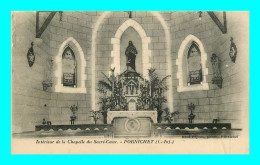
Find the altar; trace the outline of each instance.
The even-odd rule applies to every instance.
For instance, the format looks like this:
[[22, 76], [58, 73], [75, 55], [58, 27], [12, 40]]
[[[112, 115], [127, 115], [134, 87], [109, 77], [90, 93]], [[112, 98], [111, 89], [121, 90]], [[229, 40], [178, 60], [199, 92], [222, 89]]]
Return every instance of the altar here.
[[142, 118], [146, 117], [144, 118], [150, 118], [153, 123], [157, 123], [157, 111], [109, 111], [107, 115], [107, 122], [108, 124], [112, 124], [113, 119], [116, 118], [126, 118], [131, 119]]
[[158, 122], [158, 118], [157, 116], [159, 111], [162, 111], [162, 105], [166, 100], [163, 90], [166, 90], [165, 85], [162, 80], [160, 80], [156, 73], [154, 68], [148, 69], [149, 77], [143, 77], [142, 74], [137, 72], [136, 69], [135, 61], [137, 53], [138, 52], [134, 45], [132, 41], [129, 41], [129, 44], [125, 51], [126, 59], [126, 70], [120, 74], [115, 74], [115, 68], [111, 68], [109, 77], [103, 73], [105, 79], [99, 81], [98, 86], [98, 90], [100, 94], [99, 101], [100, 106], [104, 119], [104, 124], [109, 124], [113, 125], [113, 132], [114, 136], [122, 137], [133, 136], [137, 137], [142, 136], [150, 137], [152, 133], [152, 125]]
[[152, 133], [152, 125], [153, 123], [157, 123], [157, 112], [155, 111], [109, 111], [107, 115], [107, 120], [108, 124], [113, 124], [113, 132], [115, 137], [132, 137], [130, 136], [139, 137], [150, 137]]

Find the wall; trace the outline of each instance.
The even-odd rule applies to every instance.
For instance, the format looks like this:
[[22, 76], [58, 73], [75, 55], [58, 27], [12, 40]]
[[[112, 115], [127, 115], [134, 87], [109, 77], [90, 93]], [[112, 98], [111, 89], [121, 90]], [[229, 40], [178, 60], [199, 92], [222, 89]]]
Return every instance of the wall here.
[[[99, 11], [83, 12], [80, 11], [76, 12], [64, 11], [61, 23], [59, 20], [59, 14], [57, 13], [45, 31], [42, 36], [42, 43], [36, 42], [35, 37], [35, 12], [21, 12], [12, 14], [12, 114], [13, 132], [29, 131], [33, 131], [36, 124], [40, 124], [43, 118], [51, 120], [53, 124], [69, 124], [71, 112], [69, 107], [74, 104], [78, 105], [79, 109], [78, 114], [78, 119], [75, 124], [81, 124], [94, 123], [90, 117], [92, 89], [92, 73], [95, 78], [95, 83], [104, 78], [101, 72], [108, 74], [112, 61], [111, 52], [113, 48], [111, 41], [119, 27], [128, 19], [128, 13], [118, 11], [112, 12], [105, 17], [98, 28], [96, 40], [92, 41], [93, 31], [98, 19], [104, 12]], [[196, 105], [195, 111], [196, 117], [194, 121], [196, 123], [212, 122], [212, 118], [219, 118], [221, 123], [231, 122], [233, 128], [241, 128], [241, 115], [248, 115], [248, 98], [244, 97], [248, 92], [248, 46], [244, 46], [248, 44], [248, 22], [239, 13], [227, 12], [227, 18], [228, 34], [222, 34], [220, 30], [206, 12], [202, 12], [202, 19], [199, 21], [197, 12], [159, 12], [166, 24], [166, 28], [170, 28], [170, 47], [171, 51], [173, 100], [174, 110], [181, 113], [175, 117], [174, 123], [188, 123], [188, 113], [187, 104], [191, 102]], [[46, 92], [42, 90], [42, 81], [46, 80], [46, 72], [51, 69], [45, 64], [56, 57], [62, 43], [71, 36], [78, 42], [82, 49], [86, 63], [86, 68], [85, 72], [87, 76], [86, 84], [87, 94], [56, 93], [53, 88], [49, 88]], [[208, 56], [206, 65], [209, 70], [209, 75], [205, 78], [209, 85], [209, 90], [186, 92], [177, 92], [178, 80], [176, 75], [178, 70], [176, 63], [180, 46], [185, 37], [191, 34], [200, 39], [203, 44]], [[165, 29], [157, 18], [150, 12], [138, 11], [132, 13], [133, 19], [141, 25], [147, 35], [151, 40], [149, 47], [151, 54], [150, 62], [152, 67], [156, 68], [158, 74], [163, 77], [168, 74], [167, 69], [168, 64], [166, 50], [168, 41], [165, 36]], [[223, 88], [219, 88], [215, 85], [211, 83], [213, 73], [210, 58], [212, 53], [216, 53], [222, 61], [221, 69], [223, 78]], [[236, 63], [232, 63], [228, 55], [231, 35], [233, 37], [238, 49], [238, 53]], [[30, 68], [27, 61], [26, 55], [32, 41], [35, 42], [34, 50], [36, 57], [36, 63]], [[95, 43], [95, 64], [91, 57], [92, 51], [92, 43]], [[55, 62], [52, 69], [54, 85], [57, 81], [54, 74], [57, 66]], [[45, 14], [41, 16], [42, 21], [47, 15]], [[95, 66], [95, 72], [92, 72], [93, 63]], [[122, 36], [122, 40], [127, 33], [129, 29]], [[99, 96], [96, 92], [96, 102]], [[120, 57], [125, 57], [123, 53]], [[102, 123], [101, 119], [98, 123]]]
[[[77, 119], [75, 124], [81, 124], [92, 123], [90, 116], [91, 112], [91, 103], [90, 99], [91, 93], [91, 57], [91, 48], [92, 24], [92, 20], [94, 17], [89, 16], [97, 13], [95, 12], [75, 12], [65, 11], [62, 15], [62, 21], [59, 20], [60, 16], [59, 13], [55, 15], [47, 29], [49, 29], [50, 37], [50, 44], [51, 56], [55, 59], [63, 42], [70, 37], [73, 37], [79, 44], [84, 54], [84, 58], [86, 61], [86, 66], [85, 71], [87, 78], [85, 82], [86, 92], [85, 94], [71, 93], [56, 92], [52, 89], [51, 99], [49, 107], [50, 107], [50, 119], [53, 124], [70, 124], [70, 117], [72, 113], [69, 106], [75, 105], [74, 104], [78, 106]], [[53, 74], [54, 85], [58, 81]], [[54, 62], [53, 71], [57, 70], [57, 66]]]
[[[187, 108], [187, 104], [192, 102], [196, 105], [195, 112], [196, 116], [194, 122], [198, 123], [211, 122], [213, 118], [218, 118], [221, 123], [232, 123], [232, 128], [241, 128], [241, 112], [249, 108], [244, 105], [248, 105], [248, 97], [246, 97], [248, 87], [242, 84], [248, 84], [248, 77], [242, 75], [248, 75], [248, 69], [242, 69], [244, 68], [248, 68], [248, 57], [245, 55], [248, 54], [248, 48], [244, 45], [248, 45], [248, 30], [246, 18], [238, 21], [241, 15], [229, 12], [227, 12], [227, 26], [228, 31], [227, 34], [223, 34], [206, 12], [202, 12], [202, 19], [199, 21], [197, 12], [173, 12], [171, 19], [172, 52], [172, 62], [173, 66], [172, 69], [173, 75], [174, 103], [174, 111], [179, 111], [181, 114], [175, 117], [175, 122], [188, 122], [188, 117], [189, 111]], [[177, 69], [176, 60], [179, 47], [184, 38], [189, 35], [189, 33], [199, 38], [203, 44], [208, 56], [206, 66], [209, 70], [209, 74], [206, 79], [209, 85], [209, 90], [202, 91], [182, 92], [179, 93], [176, 91], [178, 83], [178, 79], [176, 77]], [[210, 59], [212, 53], [216, 53], [222, 61], [221, 69], [223, 80], [223, 88], [219, 88], [211, 82], [213, 73]], [[240, 56], [237, 59], [236, 64], [232, 63], [229, 57], [230, 39], [231, 35], [236, 38], [236, 42]], [[246, 102], [242, 103], [244, 98]]]
[[[35, 18], [36, 12], [12, 12], [12, 54], [11, 56], [12, 70], [12, 132], [33, 131], [36, 124], [40, 124], [43, 118], [47, 118], [45, 119], [48, 120], [49, 115], [49, 108], [43, 105], [49, 105], [51, 95], [50, 91], [43, 91], [42, 82], [46, 77], [46, 64], [49, 60], [49, 44], [50, 36], [48, 30], [43, 33], [42, 38], [42, 43], [38, 43], [35, 39], [35, 25], [36, 27]], [[29, 67], [27, 59], [27, 52], [31, 45], [31, 42], [34, 42], [35, 64], [31, 67]]]
[[[96, 58], [97, 56], [96, 65], [96, 70], [98, 78], [102, 78], [99, 75], [102, 70], [107, 73], [110, 68], [111, 60], [112, 60], [111, 56], [112, 46], [111, 42], [111, 38], [115, 37], [115, 34], [117, 30], [125, 21], [129, 19], [127, 12], [113, 12], [105, 18], [101, 26], [98, 31], [97, 40], [97, 49]], [[132, 19], [138, 22], [146, 32], [147, 37], [151, 37], [151, 42], [148, 47], [152, 50], [152, 56], [151, 61], [153, 65], [157, 70], [159, 74], [166, 75], [165, 69], [166, 70], [165, 66], [166, 60], [166, 53], [165, 49], [166, 47], [165, 34], [163, 29], [161, 25], [155, 16], [154, 16], [149, 12], [139, 11], [141, 12], [133, 12], [133, 17]]]
[[[111, 38], [114, 38], [116, 33], [118, 29], [125, 21], [129, 20], [128, 13], [120, 11], [116, 12], [112, 12], [107, 16], [104, 19], [99, 28], [97, 32], [96, 47], [96, 68], [95, 72], [96, 76], [96, 84], [99, 80], [104, 78], [101, 72], [103, 72], [108, 75], [113, 59], [111, 56], [111, 51], [113, 50], [113, 46], [111, 43]], [[163, 27], [156, 16], [155, 16], [150, 12], [142, 11], [132, 12], [132, 19], [141, 25], [145, 32], [147, 37], [150, 37], [151, 41], [148, 46], [152, 53], [150, 58], [151, 66], [156, 68], [157, 74], [164, 77], [167, 73], [167, 68], [166, 43], [165, 32]], [[166, 20], [170, 19], [170, 15], [169, 11], [164, 13]], [[96, 93], [96, 100], [98, 100], [99, 95]], [[125, 58], [124, 54], [120, 56]], [[137, 54], [141, 56], [141, 53]], [[122, 73], [124, 71], [121, 69]]]
[[[217, 104], [219, 105], [217, 111], [220, 119], [223, 119], [232, 123], [232, 126], [236, 128], [245, 128], [249, 125], [247, 120], [249, 111], [249, 13], [245, 12], [227, 12], [227, 26], [228, 32], [226, 35], [222, 35], [218, 32], [214, 35], [216, 36], [215, 45], [215, 51], [220, 57], [222, 61], [222, 66], [221, 66], [223, 81], [223, 88], [218, 90], [214, 90], [214, 96]], [[230, 38], [233, 37], [235, 43], [238, 50], [237, 57], [235, 63], [232, 62], [229, 56], [230, 44]]]

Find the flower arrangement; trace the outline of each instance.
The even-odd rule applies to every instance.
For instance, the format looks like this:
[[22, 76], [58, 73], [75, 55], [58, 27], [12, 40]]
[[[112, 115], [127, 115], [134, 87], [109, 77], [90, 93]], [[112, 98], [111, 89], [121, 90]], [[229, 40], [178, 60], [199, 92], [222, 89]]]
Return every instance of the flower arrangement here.
[[102, 112], [98, 111], [93, 111], [92, 109], [91, 114], [91, 116], [90, 117], [94, 119], [95, 124], [95, 126], [97, 122], [100, 118], [100, 113]]
[[173, 117], [180, 114], [179, 113], [178, 111], [172, 112], [171, 113], [167, 107], [164, 111], [166, 112], [166, 116], [164, 116], [164, 118], [167, 122], [168, 120], [169, 125], [173, 120]]
[[72, 112], [72, 116], [70, 116], [71, 121], [71, 125], [74, 125], [74, 122], [77, 118], [76, 114], [78, 110], [78, 108], [74, 103], [74, 105], [70, 107], [70, 109]]
[[163, 111], [163, 103], [167, 102], [167, 99], [164, 94], [168, 89], [167, 83], [166, 82], [170, 75], [166, 76], [161, 79], [156, 73], [156, 69], [155, 68], [151, 68], [149, 69], [148, 70], [148, 75], [149, 79], [148, 80], [144, 80], [144, 84], [141, 87], [141, 94], [138, 99], [138, 101], [140, 101], [144, 108], [145, 109], [156, 110], [157, 112], [157, 122], [161, 124]]
[[188, 108], [191, 112], [188, 116], [189, 123], [192, 123], [196, 115], [193, 114], [193, 112], [195, 109], [195, 105], [193, 103], [189, 103], [191, 104], [188, 104]]

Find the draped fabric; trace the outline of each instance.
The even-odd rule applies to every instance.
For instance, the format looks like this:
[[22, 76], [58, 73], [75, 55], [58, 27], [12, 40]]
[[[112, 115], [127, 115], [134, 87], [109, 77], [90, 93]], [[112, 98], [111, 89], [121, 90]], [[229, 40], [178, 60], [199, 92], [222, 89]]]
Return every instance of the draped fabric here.
[[76, 84], [76, 62], [74, 53], [70, 47], [67, 47], [64, 51], [62, 57], [62, 64], [63, 80], [63, 86], [70, 86], [74, 87]]
[[187, 58], [188, 64], [188, 72], [189, 74], [188, 83], [190, 83], [190, 85], [195, 84], [200, 84], [202, 80], [202, 75], [201, 58], [201, 53], [199, 49], [199, 48], [195, 42], [193, 42], [189, 49]]

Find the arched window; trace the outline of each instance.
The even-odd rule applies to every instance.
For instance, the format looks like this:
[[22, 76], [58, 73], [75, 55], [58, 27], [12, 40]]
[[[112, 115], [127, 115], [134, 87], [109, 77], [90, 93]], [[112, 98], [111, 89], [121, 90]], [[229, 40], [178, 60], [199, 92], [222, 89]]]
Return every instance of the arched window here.
[[70, 93], [86, 93], [85, 80], [86, 82], [87, 76], [85, 73], [86, 67], [86, 62], [84, 56], [84, 54], [79, 44], [74, 38], [70, 37], [62, 43], [59, 50], [58, 54], [55, 59], [55, 69], [56, 67], [55, 76], [56, 77], [55, 84], [55, 92]]
[[188, 68], [187, 67], [188, 73], [188, 77], [187, 81], [188, 85], [200, 84], [202, 81], [202, 75], [201, 58], [201, 53], [199, 48], [196, 42], [192, 42], [192, 44], [189, 49], [188, 52], [187, 58]]
[[208, 90], [209, 88], [206, 78], [208, 74], [208, 69], [206, 66], [207, 57], [207, 53], [205, 52], [204, 47], [201, 41], [196, 37], [192, 35], [188, 35], [184, 40], [181, 44], [181, 45], [178, 52], [178, 58], [176, 61], [177, 66], [178, 66], [177, 78], [179, 79], [179, 83], [177, 87], [177, 91], [180, 92], [190, 91], [203, 90]]
[[77, 66], [74, 53], [72, 49], [69, 47], [67, 47], [64, 51], [62, 55], [62, 67], [63, 85], [64, 86], [76, 87], [76, 80]]

